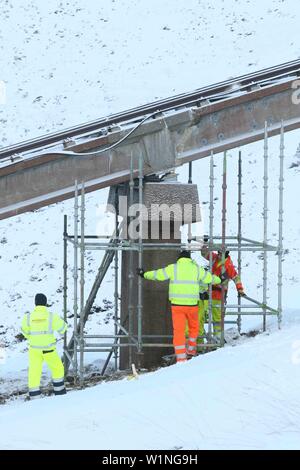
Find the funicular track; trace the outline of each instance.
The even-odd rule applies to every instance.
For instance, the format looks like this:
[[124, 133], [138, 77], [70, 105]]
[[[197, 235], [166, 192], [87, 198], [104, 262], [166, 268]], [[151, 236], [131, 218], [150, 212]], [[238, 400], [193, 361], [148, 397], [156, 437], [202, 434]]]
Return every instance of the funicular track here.
[[138, 157], [142, 153], [144, 162], [143, 174], [148, 174], [160, 172], [209, 155], [262, 139], [264, 132], [264, 123], [268, 122], [269, 136], [279, 134], [282, 121], [286, 132], [300, 127], [300, 106], [292, 99], [297, 87], [297, 80], [300, 76], [300, 59], [205, 87], [190, 93], [185, 93], [135, 108], [58, 132], [0, 149], [0, 220], [8, 217], [74, 196], [74, 180], [84, 181], [87, 192], [130, 180], [129, 162], [132, 155], [136, 170]]

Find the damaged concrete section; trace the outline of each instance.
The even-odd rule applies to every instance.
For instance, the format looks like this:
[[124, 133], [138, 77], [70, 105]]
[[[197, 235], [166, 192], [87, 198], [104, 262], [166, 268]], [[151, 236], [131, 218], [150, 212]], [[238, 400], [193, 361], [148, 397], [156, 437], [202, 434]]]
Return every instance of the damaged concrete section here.
[[[143, 191], [143, 233], [146, 239], [156, 240], [170, 239], [170, 228], [172, 223], [174, 226], [174, 235], [180, 240], [180, 226], [201, 221], [201, 210], [198, 195], [197, 185], [178, 183], [176, 179], [170, 181], [169, 179], [158, 182], [150, 182], [146, 180]], [[136, 221], [139, 217], [140, 213], [140, 208], [138, 200], [138, 187], [136, 184], [133, 189], [133, 200], [130, 206], [129, 187], [127, 183], [123, 185], [119, 185], [117, 191], [119, 214], [122, 219], [127, 219], [131, 218], [135, 228], [137, 225]], [[120, 236], [125, 239], [136, 239], [135, 233], [130, 230], [130, 222], [124, 225]], [[116, 187], [111, 187], [108, 199], [108, 210], [114, 211], [116, 192]]]

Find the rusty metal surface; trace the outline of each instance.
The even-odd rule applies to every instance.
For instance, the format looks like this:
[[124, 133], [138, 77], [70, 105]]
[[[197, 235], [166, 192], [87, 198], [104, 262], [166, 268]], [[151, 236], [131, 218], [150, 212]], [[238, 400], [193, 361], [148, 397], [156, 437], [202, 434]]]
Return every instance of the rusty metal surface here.
[[268, 131], [270, 136], [279, 135], [282, 121], [286, 132], [300, 127], [300, 105], [293, 104], [292, 99], [293, 88], [291, 88], [293, 81], [285, 84], [278, 85], [270, 88], [265, 95], [260, 91], [230, 100], [222, 106], [218, 105], [209, 106], [204, 110], [193, 109], [193, 115], [195, 124], [185, 128], [183, 132], [175, 136], [177, 156], [177, 163], [181, 164], [207, 156], [212, 152], [217, 153], [243, 145], [251, 143], [262, 139], [264, 135], [264, 124], [268, 122]]

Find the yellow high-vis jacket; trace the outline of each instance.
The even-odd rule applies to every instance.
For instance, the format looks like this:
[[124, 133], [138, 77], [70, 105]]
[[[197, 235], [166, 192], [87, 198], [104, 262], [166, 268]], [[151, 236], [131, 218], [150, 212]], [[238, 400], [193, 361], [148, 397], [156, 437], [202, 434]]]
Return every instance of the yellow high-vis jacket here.
[[163, 268], [152, 271], [144, 272], [144, 279], [160, 281], [164, 281], [169, 280], [169, 299], [172, 304], [179, 305], [198, 305], [200, 290], [203, 290], [203, 287], [217, 280], [213, 279], [213, 275], [202, 267], [198, 266], [198, 264], [189, 258], [180, 258], [177, 263], [171, 264]]
[[56, 344], [56, 339], [53, 332], [56, 332], [62, 336], [65, 332], [67, 328], [67, 325], [63, 319], [56, 314], [48, 311], [47, 307], [43, 306], [36, 306], [34, 310], [30, 313], [25, 314], [22, 320], [22, 326], [21, 330], [26, 339], [28, 340], [30, 348], [44, 350], [50, 350], [55, 348]]
[[221, 278], [213, 274], [211, 274], [212, 278], [212, 281], [208, 284], [202, 284], [200, 287], [200, 293], [202, 293], [208, 291], [209, 287], [209, 284], [216, 285], [220, 284], [221, 282]]

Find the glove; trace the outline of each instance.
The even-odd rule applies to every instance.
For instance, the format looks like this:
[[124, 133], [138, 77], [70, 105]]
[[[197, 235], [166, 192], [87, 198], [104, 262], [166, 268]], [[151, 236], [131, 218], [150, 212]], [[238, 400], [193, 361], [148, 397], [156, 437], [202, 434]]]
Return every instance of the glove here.
[[137, 268], [136, 271], [137, 275], [138, 275], [143, 278], [144, 278], [144, 274], [145, 272], [143, 268]]
[[223, 272], [220, 276], [219, 274], [219, 278], [221, 279], [221, 283], [225, 282], [228, 278], [228, 276], [226, 272], [224, 274]]
[[238, 295], [242, 296], [243, 297], [246, 295], [243, 289], [238, 289]]
[[206, 290], [205, 292], [200, 293], [199, 298], [200, 296], [200, 300], [209, 300], [209, 294]]

